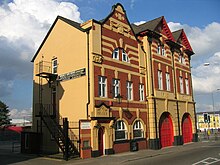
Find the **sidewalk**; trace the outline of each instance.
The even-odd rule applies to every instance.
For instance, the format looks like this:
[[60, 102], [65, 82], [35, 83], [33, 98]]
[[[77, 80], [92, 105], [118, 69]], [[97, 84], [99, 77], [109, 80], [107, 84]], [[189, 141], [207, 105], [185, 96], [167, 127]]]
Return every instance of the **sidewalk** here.
[[190, 143], [179, 146], [174, 146], [163, 148], [159, 150], [149, 150], [151, 149], [136, 151], [138, 152], [130, 152], [122, 153], [111, 155], [104, 156], [100, 157], [87, 159], [83, 160], [71, 160], [66, 164], [72, 165], [70, 164], [79, 165], [81, 164], [86, 165], [102, 165], [100, 164], [110, 165], [114, 164], [114, 165], [127, 163], [128, 162], [143, 159], [153, 157], [170, 154], [172, 153], [181, 152], [189, 150], [196, 148], [200, 148], [202, 142], [199, 142], [195, 143]]
[[[133, 161], [138, 160], [165, 155], [171, 154], [174, 153], [186, 152], [193, 149], [199, 148], [202, 146], [207, 145], [211, 143], [218, 143], [219, 145], [219, 141], [214, 141], [210, 140], [212, 141], [206, 141], [202, 142], [202, 141], [194, 143], [194, 142], [186, 144], [179, 146], [174, 146], [163, 148], [159, 150], [149, 150], [151, 149], [142, 150], [134, 152], [128, 152], [111, 155], [107, 155], [95, 158], [85, 159], [75, 158], [77, 159], [72, 159], [68, 161], [63, 160], [61, 154], [55, 155], [42, 156], [17, 153], [12, 153], [11, 150], [7, 150], [7, 151], [0, 148], [0, 157], [1, 161], [0, 164], [3, 165], [21, 165], [26, 164], [37, 165], [41, 164], [42, 165], [58, 165], [62, 164], [69, 165], [101, 165], [103, 164], [108, 165], [112, 165], [125, 164]], [[59, 160], [57, 156], [61, 156], [59, 158]]]

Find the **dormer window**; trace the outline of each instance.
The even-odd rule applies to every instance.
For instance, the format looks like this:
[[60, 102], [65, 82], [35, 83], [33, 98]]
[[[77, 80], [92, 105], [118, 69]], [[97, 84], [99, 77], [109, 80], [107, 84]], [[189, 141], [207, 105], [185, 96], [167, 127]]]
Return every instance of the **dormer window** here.
[[122, 61], [127, 62], [129, 62], [129, 59], [127, 54], [123, 48], [122, 51]]
[[119, 49], [117, 48], [113, 51], [112, 56], [112, 58], [115, 59], [119, 60]]

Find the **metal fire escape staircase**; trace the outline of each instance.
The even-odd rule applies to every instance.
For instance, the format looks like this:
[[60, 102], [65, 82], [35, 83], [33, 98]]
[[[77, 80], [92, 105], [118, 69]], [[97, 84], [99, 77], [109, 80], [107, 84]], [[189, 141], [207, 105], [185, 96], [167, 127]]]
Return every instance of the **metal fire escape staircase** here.
[[50, 62], [48, 62], [42, 61], [37, 64], [37, 67], [36, 72], [37, 70], [36, 76], [39, 76], [39, 102], [37, 110], [38, 109], [39, 110], [38, 117], [40, 117], [43, 122], [47, 128], [57, 144], [63, 153], [63, 156], [65, 160], [67, 160], [72, 157], [76, 157], [80, 156], [78, 150], [70, 139], [68, 133], [69, 127], [69, 123], [67, 118], [63, 118], [63, 123], [64, 124], [60, 125], [55, 116], [54, 112], [51, 113], [51, 108], [47, 108], [43, 105], [42, 100], [43, 102], [43, 89], [42, 84], [43, 80], [41, 79], [45, 78], [48, 82], [51, 88], [51, 84], [56, 81], [57, 76], [56, 74], [52, 74], [51, 70], [51, 66], [52, 67]]

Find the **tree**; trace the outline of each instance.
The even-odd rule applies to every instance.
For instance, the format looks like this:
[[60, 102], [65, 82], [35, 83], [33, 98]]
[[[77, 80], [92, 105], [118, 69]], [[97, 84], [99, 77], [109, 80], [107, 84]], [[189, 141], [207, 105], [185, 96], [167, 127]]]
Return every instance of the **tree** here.
[[9, 115], [10, 116], [8, 107], [4, 102], [0, 101], [0, 126], [10, 124], [10, 120], [12, 119], [9, 119]]

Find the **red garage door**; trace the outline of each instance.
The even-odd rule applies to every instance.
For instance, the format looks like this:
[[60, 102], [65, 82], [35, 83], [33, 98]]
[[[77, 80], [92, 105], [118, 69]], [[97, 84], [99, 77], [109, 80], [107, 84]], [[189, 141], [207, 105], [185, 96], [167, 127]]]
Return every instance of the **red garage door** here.
[[161, 147], [163, 147], [172, 146], [173, 142], [173, 127], [172, 120], [169, 114], [167, 113], [166, 113], [162, 115], [160, 121], [160, 139]]
[[182, 128], [183, 142], [185, 143], [192, 142], [192, 124], [189, 114], [185, 114], [187, 115], [184, 115], [182, 123]]

